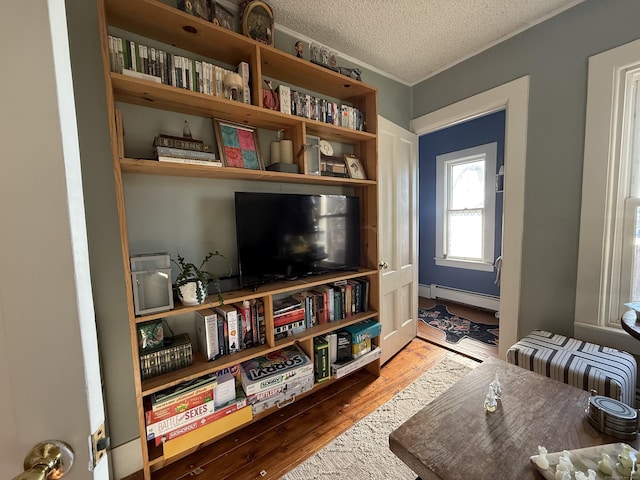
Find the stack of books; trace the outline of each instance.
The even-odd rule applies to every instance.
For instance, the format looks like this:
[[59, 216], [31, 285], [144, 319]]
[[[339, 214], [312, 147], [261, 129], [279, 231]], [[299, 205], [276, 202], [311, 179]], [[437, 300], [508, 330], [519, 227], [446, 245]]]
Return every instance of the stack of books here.
[[[247, 405], [247, 398], [242, 389], [235, 381], [238, 371], [237, 365], [218, 372], [206, 375], [191, 381], [184, 382], [168, 389], [155, 393], [145, 398], [145, 414], [147, 441], [152, 442], [157, 446], [171, 441], [209, 425], [213, 425], [219, 420], [229, 417], [234, 414], [237, 420], [230, 423], [243, 423], [252, 419], [251, 408], [243, 410]], [[232, 392], [229, 396], [229, 378], [231, 382]], [[216, 401], [219, 396], [223, 401]]]
[[178, 137], [162, 134], [158, 134], [154, 140], [154, 154], [159, 162], [163, 162], [182, 163], [220, 167], [223, 166], [222, 161], [218, 160], [213, 152], [213, 145], [205, 144], [202, 140], [198, 140], [186, 137]]

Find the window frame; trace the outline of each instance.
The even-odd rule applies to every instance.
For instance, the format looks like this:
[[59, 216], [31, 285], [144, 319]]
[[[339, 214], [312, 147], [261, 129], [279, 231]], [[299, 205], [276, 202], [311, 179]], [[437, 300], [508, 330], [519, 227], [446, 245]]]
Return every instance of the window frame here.
[[[436, 250], [434, 258], [435, 265], [481, 271], [494, 271], [495, 237], [495, 213], [496, 195], [495, 186], [497, 155], [497, 142], [489, 143], [436, 156]], [[483, 158], [485, 162], [485, 197], [483, 221], [483, 252], [481, 261], [447, 258], [445, 253], [446, 237], [446, 217], [444, 213], [448, 202], [448, 184], [447, 165], [465, 163], [473, 159]]]
[[629, 127], [628, 108], [624, 108], [627, 77], [631, 71], [640, 67], [640, 39], [589, 58], [589, 64], [581, 213], [574, 327], [576, 335], [588, 340], [599, 334], [599, 342], [618, 346], [624, 334], [620, 326], [619, 309], [621, 290], [621, 277], [624, 273], [623, 238], [629, 234], [629, 227], [623, 223], [624, 197], [630, 192], [629, 171], [630, 140], [625, 134]]

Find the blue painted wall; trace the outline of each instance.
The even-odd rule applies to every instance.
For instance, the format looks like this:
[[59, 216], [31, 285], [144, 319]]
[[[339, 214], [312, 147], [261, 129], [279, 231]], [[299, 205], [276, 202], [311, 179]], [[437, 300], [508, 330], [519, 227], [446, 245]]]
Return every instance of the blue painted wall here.
[[[497, 141], [497, 155], [496, 170], [504, 163], [505, 111], [503, 110], [419, 137], [419, 284], [424, 285], [436, 284], [467, 291], [499, 296], [499, 286], [494, 283], [495, 273], [440, 266], [435, 265], [436, 179], [436, 156], [443, 154]], [[496, 193], [496, 211], [495, 258], [501, 254], [503, 193]]]

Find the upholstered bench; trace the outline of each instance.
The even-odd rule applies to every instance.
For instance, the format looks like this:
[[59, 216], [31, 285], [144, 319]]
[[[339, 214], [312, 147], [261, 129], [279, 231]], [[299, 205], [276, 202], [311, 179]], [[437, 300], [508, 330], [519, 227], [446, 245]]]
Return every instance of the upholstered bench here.
[[629, 353], [540, 330], [534, 330], [507, 350], [507, 361], [513, 364], [587, 391], [595, 390], [598, 394], [619, 400], [632, 407], [636, 407], [635, 395], [637, 367], [635, 359]]

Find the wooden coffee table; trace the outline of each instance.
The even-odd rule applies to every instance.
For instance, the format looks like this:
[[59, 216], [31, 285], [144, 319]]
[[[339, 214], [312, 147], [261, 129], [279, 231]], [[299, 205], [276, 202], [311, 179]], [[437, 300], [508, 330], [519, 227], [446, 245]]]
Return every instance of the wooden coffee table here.
[[[546, 447], [549, 453], [618, 442], [616, 438], [600, 433], [589, 424], [584, 414], [588, 401], [589, 393], [497, 359], [491, 358], [480, 365], [390, 434], [389, 439], [390, 449], [422, 479], [457, 480], [463, 478], [478, 480], [516, 479], [522, 480], [542, 478], [529, 461], [529, 457], [538, 454], [538, 445]], [[495, 412], [487, 413], [483, 406], [488, 386], [497, 372], [502, 388], [502, 397]], [[628, 443], [638, 450], [639, 443], [637, 439]]]

